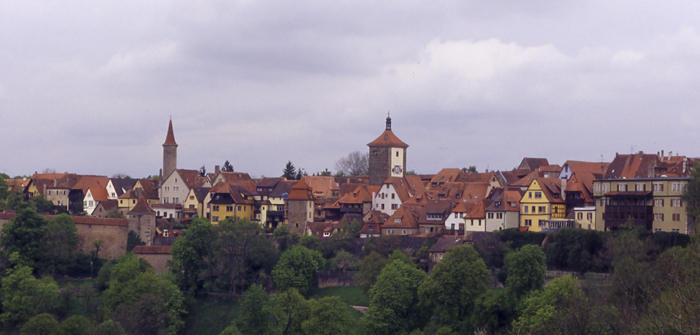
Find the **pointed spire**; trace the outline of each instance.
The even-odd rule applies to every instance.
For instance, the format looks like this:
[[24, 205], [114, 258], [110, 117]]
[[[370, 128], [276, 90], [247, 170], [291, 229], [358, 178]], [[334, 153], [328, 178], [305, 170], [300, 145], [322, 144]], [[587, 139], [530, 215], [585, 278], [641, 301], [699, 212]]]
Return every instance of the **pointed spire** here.
[[172, 145], [177, 146], [177, 144], [175, 140], [174, 135], [172, 123], [172, 120], [170, 120], [166, 138], [165, 143], [164, 142], [163, 146], [169, 145], [174, 146]]
[[391, 119], [388, 111], [388, 115], [386, 119], [386, 130], [391, 130]]

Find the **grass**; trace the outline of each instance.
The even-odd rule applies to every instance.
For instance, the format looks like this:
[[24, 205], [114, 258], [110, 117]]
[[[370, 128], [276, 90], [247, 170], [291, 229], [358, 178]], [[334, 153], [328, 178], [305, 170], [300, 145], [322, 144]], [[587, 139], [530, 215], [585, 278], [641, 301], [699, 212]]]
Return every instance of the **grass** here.
[[339, 287], [331, 287], [311, 290], [310, 295], [310, 299], [317, 299], [322, 298], [328, 296], [339, 296], [342, 302], [350, 305], [361, 306], [369, 306], [369, 302], [367, 298], [365, 298], [358, 286], [341, 286]]

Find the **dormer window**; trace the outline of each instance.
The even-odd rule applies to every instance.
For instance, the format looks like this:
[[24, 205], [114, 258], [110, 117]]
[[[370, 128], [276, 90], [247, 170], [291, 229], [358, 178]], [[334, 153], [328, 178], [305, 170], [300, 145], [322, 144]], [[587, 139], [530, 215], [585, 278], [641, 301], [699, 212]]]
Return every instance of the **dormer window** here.
[[163, 236], [165, 237], [169, 237], [169, 231], [166, 229], [164, 229], [163, 232]]
[[401, 223], [401, 220], [403, 219], [399, 218], [395, 218], [394, 221], [396, 223]]

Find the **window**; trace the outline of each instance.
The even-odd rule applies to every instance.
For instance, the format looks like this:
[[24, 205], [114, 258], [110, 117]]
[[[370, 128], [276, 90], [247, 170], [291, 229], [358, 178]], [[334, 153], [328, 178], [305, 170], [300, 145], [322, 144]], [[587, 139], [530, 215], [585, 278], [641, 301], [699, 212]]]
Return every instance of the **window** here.
[[395, 193], [392, 193], [391, 195], [391, 199], [395, 199]]
[[587, 213], [587, 220], [592, 220], [593, 213]]
[[654, 183], [653, 186], [653, 191], [658, 192], [663, 192], [663, 186], [665, 186], [661, 183]]
[[233, 207], [232, 205], [228, 205], [227, 207], [226, 205], [226, 211], [229, 212], [233, 212]]
[[542, 192], [535, 192], [535, 199], [541, 199], [542, 197]]
[[385, 209], [385, 205], [383, 204], [381, 204], [381, 208], [382, 210]]
[[672, 221], [680, 221], [680, 214], [678, 213], [674, 213], [676, 214], [672, 214]]
[[219, 205], [213, 205], [212, 207], [212, 211], [219, 211], [220, 209], [219, 210]]
[[532, 196], [532, 192], [528, 192], [528, 198], [530, 198], [531, 200]]
[[645, 191], [645, 184], [643, 183], [637, 183], [635, 186], [635, 191]]
[[427, 214], [427, 220], [441, 220], [442, 218], [442, 214]]
[[531, 226], [532, 222], [532, 220], [530, 219], [525, 219], [524, 222], [524, 226]]
[[163, 232], [163, 236], [165, 237], [169, 237], [169, 231], [166, 229], [164, 229]]
[[609, 192], [610, 190], [610, 184], [602, 184], [602, 191], [605, 192]]
[[190, 209], [194, 209], [195, 207], [195, 205], [191, 204], [189, 206]]
[[503, 213], [497, 213], [497, 219], [503, 219]]
[[404, 230], [406, 229], [402, 230], [402, 235], [406, 235], [406, 230]]
[[179, 199], [178, 197], [174, 197], [173, 199], [173, 203], [175, 204], [179, 204]]
[[538, 213], [546, 213], [546, 207], [544, 206], [538, 206]]
[[526, 206], [523, 206], [524, 212], [524, 213], [528, 213], [528, 208], [530, 207]]
[[398, 209], [398, 204], [392, 204], [391, 207], [392, 210], [394, 210]]
[[591, 224], [588, 224], [588, 228], [590, 231], [591, 227]]
[[600, 184], [595, 184], [594, 187], [594, 192], [600, 192]]
[[654, 206], [657, 207], [663, 207], [664, 205], [664, 199], [655, 199], [654, 202]]
[[682, 206], [681, 199], [671, 199], [671, 207], [680, 207]]
[[48, 195], [51, 195], [52, 191], [50, 190], [48, 190]]
[[395, 218], [394, 221], [396, 223], [401, 223], [401, 218]]
[[169, 191], [169, 187], [165, 186], [167, 187], [164, 187], [165, 191], [168, 192]]
[[655, 213], [654, 216], [654, 221], [664, 221], [664, 214], [662, 213]]
[[577, 219], [579, 220], [583, 220], [583, 213], [577, 213]]
[[534, 215], [535, 211], [535, 206], [531, 206], [531, 213], [533, 213]]
[[493, 219], [494, 218], [494, 214], [493, 216], [494, 213], [488, 213], [487, 216], [488, 214], [487, 218], [489, 219]]
[[179, 191], [179, 187], [175, 186], [177, 187], [173, 187], [174, 192], [178, 192]]
[[219, 216], [212, 216], [212, 222], [219, 222]]
[[241, 206], [238, 206], [237, 210], [240, 211], [241, 211]]
[[618, 184], [617, 187], [619, 192], [623, 192], [627, 191], [627, 185], [625, 184]]

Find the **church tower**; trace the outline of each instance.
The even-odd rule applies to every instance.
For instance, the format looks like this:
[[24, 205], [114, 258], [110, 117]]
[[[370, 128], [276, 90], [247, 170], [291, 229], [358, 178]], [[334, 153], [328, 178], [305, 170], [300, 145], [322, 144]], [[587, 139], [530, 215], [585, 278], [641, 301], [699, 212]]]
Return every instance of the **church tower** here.
[[177, 148], [178, 146], [175, 140], [173, 131], [172, 120], [170, 120], [166, 138], [163, 147], [163, 163], [162, 176], [165, 180], [173, 171], [177, 169]]
[[387, 178], [391, 177], [403, 177], [405, 173], [406, 163], [406, 150], [408, 145], [396, 137], [392, 131], [391, 126], [391, 119], [389, 115], [386, 119], [386, 130], [376, 139], [368, 144], [369, 150], [369, 173], [370, 185], [382, 185]]

